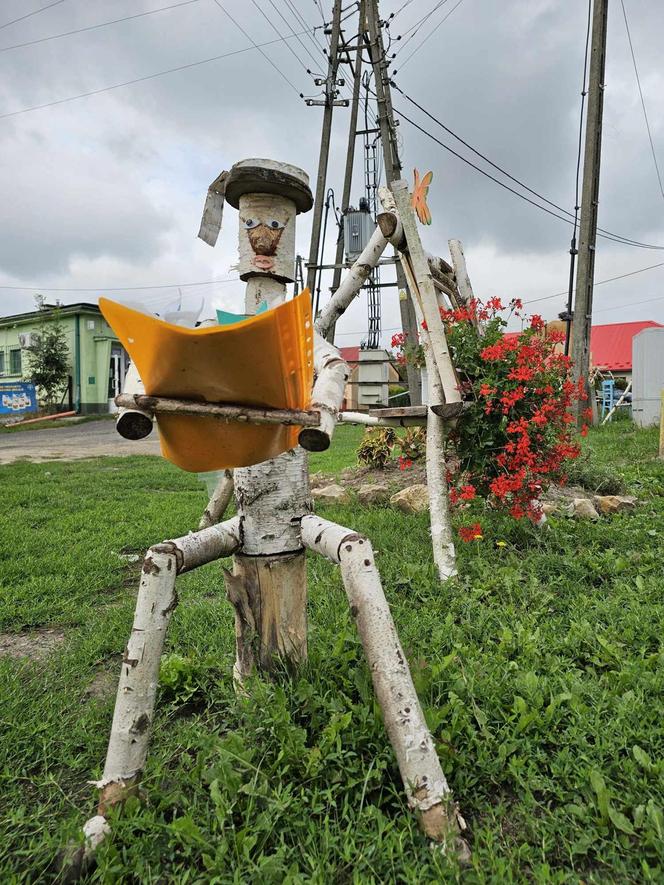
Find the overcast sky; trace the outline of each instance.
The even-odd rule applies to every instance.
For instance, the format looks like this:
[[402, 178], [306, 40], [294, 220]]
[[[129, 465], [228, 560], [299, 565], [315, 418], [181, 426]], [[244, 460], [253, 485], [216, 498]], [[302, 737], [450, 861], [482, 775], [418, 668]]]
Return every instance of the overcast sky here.
[[[307, 108], [297, 94], [318, 92], [303, 68], [326, 65], [321, 51], [307, 34], [300, 38], [315, 57], [310, 58], [295, 38], [263, 48], [290, 86], [213, 0], [195, 0], [158, 13], [18, 48], [5, 48], [170, 5], [178, 0], [0, 0], [0, 315], [31, 309], [35, 291], [68, 303], [109, 295], [159, 308], [178, 297], [177, 289], [157, 288], [134, 293], [113, 291], [116, 287], [173, 285], [231, 278], [237, 255], [237, 214], [228, 206], [219, 243], [214, 251], [196, 237], [207, 186], [221, 170], [246, 157], [269, 157], [300, 165], [315, 182], [322, 108]], [[446, 0], [405, 46], [408, 29], [437, 4], [432, 0], [383, 0], [382, 17], [403, 8], [391, 23], [392, 51], [402, 51], [392, 65], [401, 88], [489, 158], [559, 205], [573, 209], [577, 132], [587, 8], [583, 0], [464, 0], [410, 60], [406, 57], [458, 2]], [[403, 120], [399, 126], [405, 177], [412, 181], [412, 167], [435, 172], [429, 198], [434, 223], [421, 234], [430, 252], [446, 256], [448, 237], [462, 239], [476, 295], [538, 299], [567, 289], [570, 227], [518, 199], [474, 171]], [[658, 187], [619, 1], [610, 2], [599, 226], [643, 242], [664, 245], [664, 199]], [[664, 4], [659, 0], [625, 0], [655, 147], [664, 173]], [[664, 318], [664, 266], [595, 289], [595, 322]], [[285, 0], [219, 0], [256, 43], [279, 39], [261, 9], [281, 33], [287, 32], [277, 7], [297, 34], [304, 30]], [[664, 253], [598, 240], [597, 281], [663, 262]], [[205, 299], [232, 310], [242, 310], [243, 283], [221, 282], [183, 289], [187, 308]], [[328, 182], [340, 198], [349, 110], [336, 109]], [[135, 84], [24, 113], [12, 113], [224, 54], [228, 57]], [[357, 344], [366, 332], [366, 306], [362, 298], [338, 325], [339, 344]], [[395, 92], [395, 106], [466, 156], [470, 153]], [[396, 291], [385, 289], [383, 299], [384, 342], [399, 322]], [[292, 0], [310, 28], [323, 22], [315, 0]], [[298, 217], [297, 250], [308, 254], [309, 216]], [[562, 296], [531, 305], [552, 318], [565, 304]], [[360, 141], [353, 199], [363, 194]], [[328, 260], [332, 259], [335, 233], [328, 228]], [[43, 7], [43, 11], [5, 27], [5, 23]], [[346, 23], [349, 38], [356, 24], [352, 17]], [[320, 0], [327, 15], [332, 0]], [[48, 288], [92, 290], [48, 292]], [[323, 45], [322, 29], [314, 36]]]

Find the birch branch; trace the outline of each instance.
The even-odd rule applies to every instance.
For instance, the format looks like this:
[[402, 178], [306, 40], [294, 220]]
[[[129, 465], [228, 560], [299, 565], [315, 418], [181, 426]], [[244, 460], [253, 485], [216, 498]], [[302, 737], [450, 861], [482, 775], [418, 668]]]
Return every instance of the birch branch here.
[[[616, 411], [622, 404], [631, 390], [632, 388], [632, 381], [630, 381], [623, 392], [621, 396], [612, 408], [607, 414], [601, 422], [601, 426], [607, 423]], [[590, 394], [594, 397], [594, 393]]]
[[[427, 486], [429, 502], [433, 557], [440, 578], [443, 582], [457, 574], [456, 559], [449, 505], [449, 499], [444, 458], [445, 426], [445, 417], [437, 407], [432, 407], [427, 423], [426, 456]], [[439, 403], [444, 394], [437, 366], [433, 356], [431, 341], [426, 330], [423, 328], [424, 354], [430, 388], [430, 399]], [[413, 299], [419, 325], [422, 326], [421, 308], [418, 299]], [[410, 267], [408, 261], [403, 262], [410, 286]]]
[[427, 327], [424, 332], [430, 340], [432, 353], [437, 367], [445, 397], [440, 401], [447, 404], [462, 403], [455, 371], [452, 363], [429, 266], [421, 244], [414, 214], [410, 204], [407, 182], [401, 180], [392, 183], [392, 190], [399, 213], [408, 245], [408, 254], [403, 256], [403, 265], [410, 265], [410, 274], [414, 287], [414, 301], [419, 301], [419, 308]]
[[303, 448], [309, 451], [324, 451], [329, 447], [344, 396], [345, 387], [349, 374], [349, 370], [339, 351], [319, 334], [314, 334], [314, 368], [316, 379], [313, 388], [310, 408], [320, 414], [320, 423], [318, 427], [306, 427], [299, 433], [298, 441]]
[[455, 239], [450, 239], [448, 243], [454, 268], [455, 277], [460, 299], [464, 307], [468, 307], [470, 302], [475, 298], [467, 270], [465, 258], [461, 242]]
[[384, 418], [366, 413], [350, 412], [340, 412], [338, 418], [338, 423], [343, 423], [373, 427], [400, 427], [423, 426], [427, 424], [427, 416], [409, 416]]
[[410, 807], [418, 814], [422, 828], [428, 837], [444, 843], [449, 849], [466, 854], [467, 848], [459, 836], [459, 820], [451, 792], [438, 759], [382, 587], [370, 542], [355, 532], [315, 516], [305, 516], [302, 521], [302, 538], [306, 547], [340, 565], [343, 584], [365, 653], [389, 738], [395, 753]]
[[364, 284], [377, 264], [387, 244], [387, 240], [377, 226], [365, 248], [344, 277], [339, 287], [323, 309], [315, 324], [316, 329], [322, 337], [326, 337], [330, 329], [349, 306]]
[[200, 530], [211, 527], [220, 521], [224, 514], [232, 497], [234, 488], [233, 475], [230, 469], [223, 470], [216, 486], [209, 499], [208, 504], [199, 522], [198, 529]]
[[123, 407], [137, 407], [147, 413], [163, 414], [197, 415], [217, 418], [223, 421], [264, 425], [290, 425], [316, 427], [320, 425], [321, 417], [317, 411], [267, 408], [260, 408], [244, 405], [200, 402], [147, 395], [129, 395], [121, 394], [115, 398], [116, 404]]
[[[134, 402], [125, 407], [120, 407], [116, 422], [116, 430], [123, 438], [134, 440], [146, 438], [153, 430], [153, 416], [151, 412], [137, 407]], [[143, 383], [140, 378], [135, 364], [131, 362], [127, 371], [123, 386], [123, 395], [131, 396], [144, 395], [145, 391]]]
[[240, 545], [240, 520], [236, 517], [222, 524], [153, 546], [147, 553], [144, 560], [131, 635], [124, 653], [103, 777], [96, 785], [101, 791], [97, 815], [88, 820], [84, 827], [85, 847], [75, 863], [84, 865], [92, 856], [96, 848], [111, 831], [105, 817], [109, 809], [137, 793], [147, 755], [157, 689], [160, 663], [166, 632], [172, 613], [178, 603], [175, 585], [177, 575], [236, 552]]

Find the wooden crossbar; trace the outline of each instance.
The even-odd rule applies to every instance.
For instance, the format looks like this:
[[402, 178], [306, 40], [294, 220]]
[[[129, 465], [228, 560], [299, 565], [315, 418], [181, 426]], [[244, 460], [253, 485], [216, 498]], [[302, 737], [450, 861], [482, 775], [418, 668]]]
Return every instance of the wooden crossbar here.
[[262, 425], [290, 425], [308, 427], [319, 427], [321, 419], [320, 412], [312, 410], [298, 410], [263, 408], [234, 404], [200, 402], [156, 396], [121, 394], [114, 399], [119, 408], [136, 409], [154, 414], [169, 414], [188, 415], [217, 418], [222, 421]]

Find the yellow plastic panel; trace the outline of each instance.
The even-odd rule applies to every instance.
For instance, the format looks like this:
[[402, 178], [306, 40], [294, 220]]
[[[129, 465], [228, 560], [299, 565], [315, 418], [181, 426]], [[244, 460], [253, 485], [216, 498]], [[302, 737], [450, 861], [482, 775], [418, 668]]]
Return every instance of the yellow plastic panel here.
[[[309, 290], [270, 310], [232, 325], [189, 329], [174, 325], [104, 298], [98, 299], [101, 311], [130, 355], [149, 395], [260, 407], [306, 409], [309, 405], [313, 379], [313, 333]], [[164, 414], [157, 417], [162, 453], [165, 458], [185, 470], [199, 472], [254, 464], [274, 457], [296, 446], [300, 427], [273, 425], [250, 426], [201, 416]]]

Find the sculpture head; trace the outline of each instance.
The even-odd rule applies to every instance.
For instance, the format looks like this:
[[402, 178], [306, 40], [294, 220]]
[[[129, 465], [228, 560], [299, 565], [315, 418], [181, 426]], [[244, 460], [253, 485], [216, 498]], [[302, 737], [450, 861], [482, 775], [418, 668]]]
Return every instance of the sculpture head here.
[[310, 210], [313, 204], [308, 176], [303, 170], [289, 164], [263, 159], [248, 159], [236, 163], [229, 172], [225, 185], [225, 200], [239, 210], [239, 276], [245, 281], [256, 275], [268, 275], [284, 283], [294, 280], [295, 249], [295, 220], [298, 213]]

